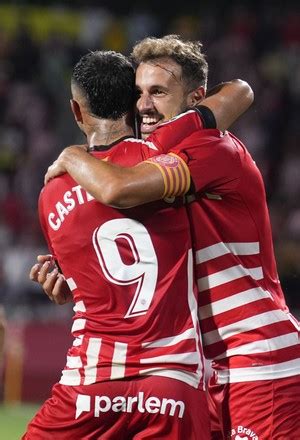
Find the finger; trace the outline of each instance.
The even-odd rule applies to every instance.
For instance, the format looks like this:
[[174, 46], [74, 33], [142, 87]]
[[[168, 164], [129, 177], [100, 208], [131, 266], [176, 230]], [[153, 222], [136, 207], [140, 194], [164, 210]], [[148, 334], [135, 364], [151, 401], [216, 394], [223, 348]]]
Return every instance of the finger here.
[[45, 175], [44, 180], [44, 184], [46, 184], [52, 179], [56, 177], [66, 173], [66, 170], [62, 164], [60, 159], [58, 158], [48, 169]]
[[38, 274], [41, 266], [39, 265], [41, 264], [35, 264], [31, 269], [29, 275], [29, 279], [33, 281], [38, 282]]
[[49, 254], [44, 254], [46, 255], [38, 255], [37, 258], [38, 263], [44, 264], [47, 261], [53, 261], [53, 255]]
[[43, 286], [45, 282], [47, 279], [47, 275], [49, 272], [50, 267], [51, 263], [50, 261], [46, 261], [43, 265], [40, 266], [40, 269], [38, 273], [38, 277], [37, 279], [39, 283]]
[[54, 297], [53, 292], [57, 281], [58, 275], [59, 274], [57, 269], [55, 269], [50, 273], [48, 273], [45, 281], [43, 284], [43, 288], [48, 297], [52, 300], [54, 300]]
[[65, 304], [69, 299], [68, 294], [66, 294], [66, 282], [64, 278], [60, 273], [57, 279], [52, 294], [53, 292], [53, 298], [55, 303], [61, 305]]
[[49, 166], [45, 175], [44, 180], [44, 184], [46, 185], [51, 179], [57, 175], [59, 175], [60, 174], [55, 172], [58, 167], [57, 164], [57, 160], [53, 162], [53, 164]]
[[50, 174], [49, 176], [49, 172], [48, 171], [45, 175], [44, 180], [44, 185], [46, 185], [51, 179]]
[[44, 180], [44, 185], [46, 185], [51, 179], [51, 175], [49, 171], [49, 168], [45, 175]]

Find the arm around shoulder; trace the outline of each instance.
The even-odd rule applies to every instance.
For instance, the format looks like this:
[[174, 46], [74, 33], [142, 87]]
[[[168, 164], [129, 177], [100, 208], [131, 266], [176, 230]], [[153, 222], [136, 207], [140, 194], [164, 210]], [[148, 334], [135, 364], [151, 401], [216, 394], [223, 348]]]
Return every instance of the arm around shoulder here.
[[98, 201], [106, 205], [121, 209], [128, 208], [156, 200], [160, 199], [164, 191], [164, 181], [161, 174], [153, 165], [145, 163], [141, 163], [133, 167], [126, 168], [95, 158], [81, 148], [76, 146], [72, 146], [65, 149], [58, 159], [59, 166], [72, 176], [75, 181], [80, 185]]
[[207, 97], [200, 103], [210, 109], [214, 114], [216, 121], [216, 125], [219, 130], [223, 131], [227, 129], [250, 107], [254, 100], [254, 93], [250, 85], [246, 81], [239, 79], [235, 79], [231, 81], [219, 84], [207, 92]]

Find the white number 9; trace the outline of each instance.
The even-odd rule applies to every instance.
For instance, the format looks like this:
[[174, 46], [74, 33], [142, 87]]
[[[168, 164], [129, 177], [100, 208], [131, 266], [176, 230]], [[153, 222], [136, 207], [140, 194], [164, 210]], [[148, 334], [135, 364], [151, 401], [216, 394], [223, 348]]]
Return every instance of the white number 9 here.
[[[149, 308], [156, 288], [158, 269], [157, 257], [149, 234], [144, 225], [132, 219], [123, 218], [108, 221], [96, 229], [93, 234], [93, 245], [103, 272], [106, 278], [111, 282], [118, 285], [128, 285], [137, 284], [133, 299], [124, 318], [128, 318], [145, 314]], [[118, 239], [125, 239], [131, 250], [134, 262], [131, 264], [126, 264], [122, 261], [116, 241]]]

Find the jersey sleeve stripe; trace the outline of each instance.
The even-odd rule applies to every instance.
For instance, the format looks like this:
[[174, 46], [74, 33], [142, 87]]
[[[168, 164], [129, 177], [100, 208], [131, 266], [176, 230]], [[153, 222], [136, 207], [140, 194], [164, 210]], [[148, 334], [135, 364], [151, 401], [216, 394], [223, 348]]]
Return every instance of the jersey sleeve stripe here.
[[180, 195], [184, 195], [189, 190], [191, 181], [190, 180], [190, 173], [187, 165], [185, 161], [179, 156], [174, 153], [170, 153], [170, 155], [178, 160], [180, 164], [178, 168], [178, 172], [180, 173], [181, 183], [181, 191]]
[[161, 167], [160, 171], [166, 175], [166, 181], [167, 185], [165, 186], [165, 190], [163, 195], [163, 199], [165, 197], [169, 197], [169, 195], [167, 195], [171, 192], [171, 188], [173, 188], [174, 187], [173, 178], [172, 174], [169, 169], [165, 167]]
[[165, 188], [163, 193], [162, 198], [180, 196], [186, 194], [190, 187], [190, 175], [189, 170], [186, 164], [183, 159], [174, 153], [171, 153], [167, 155], [162, 155], [156, 156], [145, 161], [146, 163], [150, 163], [156, 166], [159, 170], [163, 178]]
[[172, 168], [165, 168], [165, 170], [167, 173], [169, 177], [169, 183], [170, 181], [169, 189], [167, 192], [166, 197], [170, 197], [174, 195], [175, 194], [180, 194], [180, 190], [179, 192], [180, 187], [180, 183], [179, 178], [180, 180], [179, 171], [180, 170], [176, 170], [176, 171]]
[[166, 194], [168, 189], [170, 185], [169, 180], [169, 176], [168, 174], [161, 165], [151, 158], [151, 159], [146, 160], [145, 163], [149, 163], [155, 166], [160, 172], [162, 176], [164, 183], [164, 190], [163, 194], [161, 198], [167, 197], [166, 196]]

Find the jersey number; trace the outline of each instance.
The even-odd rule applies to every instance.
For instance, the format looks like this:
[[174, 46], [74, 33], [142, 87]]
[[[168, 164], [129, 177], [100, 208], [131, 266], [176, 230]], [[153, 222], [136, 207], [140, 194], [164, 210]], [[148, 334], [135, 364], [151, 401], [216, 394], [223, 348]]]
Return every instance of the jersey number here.
[[[119, 285], [129, 285], [136, 284], [136, 288], [133, 299], [124, 318], [128, 318], [145, 314], [149, 308], [155, 291], [157, 281], [158, 269], [157, 257], [149, 234], [146, 228], [140, 223], [134, 220], [126, 218], [109, 220], [95, 230], [93, 236], [93, 243], [100, 265], [105, 276], [110, 282]], [[121, 239], [126, 240], [132, 253], [133, 264], [126, 264], [122, 261], [116, 239]]]

